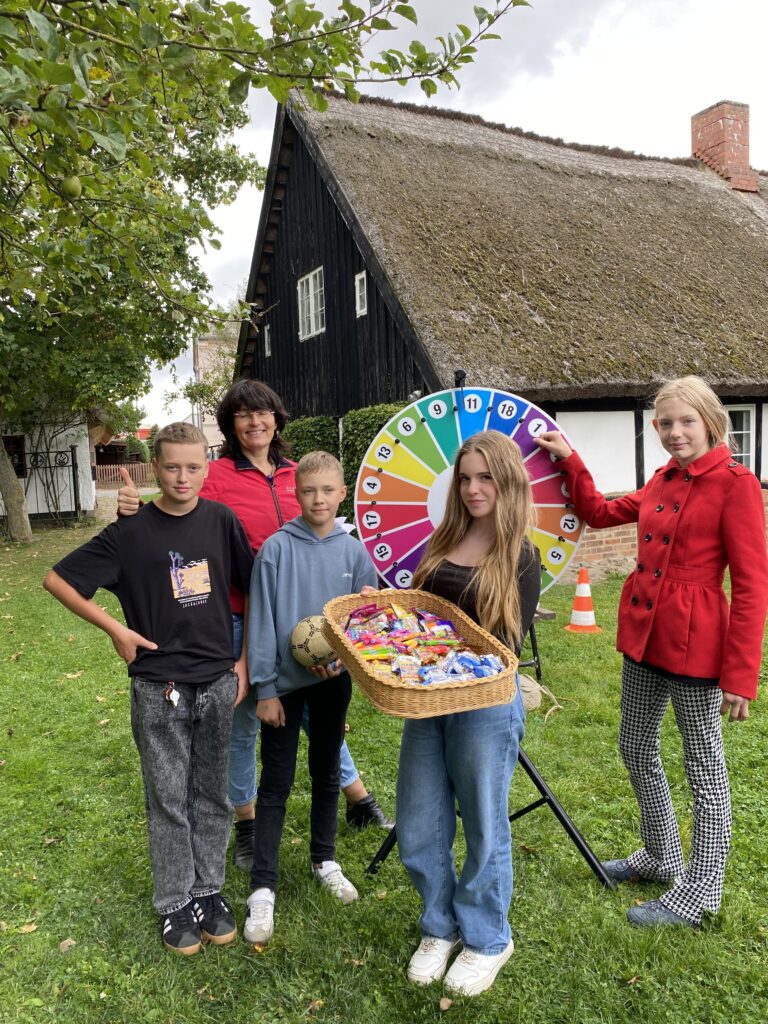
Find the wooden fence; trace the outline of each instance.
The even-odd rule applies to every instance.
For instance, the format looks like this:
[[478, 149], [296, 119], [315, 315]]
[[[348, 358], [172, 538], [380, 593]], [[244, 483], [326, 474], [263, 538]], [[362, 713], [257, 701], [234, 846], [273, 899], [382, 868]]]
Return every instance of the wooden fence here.
[[123, 468], [127, 469], [134, 483], [139, 487], [152, 487], [157, 485], [150, 463], [133, 462], [126, 464], [96, 465], [96, 481], [97, 487], [114, 489], [118, 489], [124, 485], [119, 470]]

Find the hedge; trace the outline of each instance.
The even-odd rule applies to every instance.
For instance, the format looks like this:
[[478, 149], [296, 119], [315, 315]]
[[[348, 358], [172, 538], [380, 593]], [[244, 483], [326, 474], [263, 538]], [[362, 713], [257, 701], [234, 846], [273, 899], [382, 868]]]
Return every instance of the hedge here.
[[337, 420], [329, 416], [302, 417], [288, 422], [282, 434], [291, 445], [290, 457], [296, 461], [309, 451], [326, 450], [336, 455], [343, 463], [348, 494], [339, 511], [339, 515], [345, 515], [352, 522], [354, 505], [354, 488], [360, 466], [370, 445], [378, 432], [406, 403], [395, 403], [378, 405], [348, 412], [341, 421], [341, 439]]
[[339, 434], [337, 420], [329, 416], [315, 416], [298, 418], [288, 423], [283, 431], [283, 436], [291, 445], [290, 457], [297, 461], [305, 454], [311, 451], [322, 450], [330, 452], [339, 457]]

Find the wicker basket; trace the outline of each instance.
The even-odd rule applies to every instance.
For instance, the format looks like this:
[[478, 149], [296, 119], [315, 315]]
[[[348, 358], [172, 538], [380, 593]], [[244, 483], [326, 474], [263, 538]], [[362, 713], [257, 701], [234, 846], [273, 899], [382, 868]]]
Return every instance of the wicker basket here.
[[[425, 591], [388, 589], [368, 594], [349, 594], [330, 600], [323, 609], [325, 637], [373, 706], [385, 713], [396, 717], [418, 719], [472, 710], [507, 703], [512, 700], [516, 692], [515, 673], [518, 660], [513, 652], [480, 627], [454, 604]], [[400, 682], [393, 674], [377, 675], [347, 637], [343, 627], [344, 620], [355, 609], [374, 602], [380, 605], [395, 603], [408, 610], [422, 609], [453, 621], [457, 632], [473, 650], [483, 654], [490, 653], [498, 656], [506, 667], [498, 674], [473, 680], [441, 683], [426, 685]]]

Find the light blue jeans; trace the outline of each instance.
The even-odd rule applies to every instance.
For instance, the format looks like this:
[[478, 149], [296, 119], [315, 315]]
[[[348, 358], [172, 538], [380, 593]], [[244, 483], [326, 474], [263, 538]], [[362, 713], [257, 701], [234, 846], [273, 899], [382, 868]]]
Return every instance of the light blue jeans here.
[[[525, 713], [519, 688], [512, 703], [485, 709], [405, 722], [402, 738], [397, 788], [397, 834], [400, 856], [424, 904], [419, 926], [422, 934], [448, 940], [459, 936], [466, 947], [482, 954], [497, 954], [505, 949], [511, 937], [508, 915], [513, 885], [510, 827], [508, 817], [508, 794], [524, 730]], [[457, 878], [453, 851], [457, 801], [461, 813], [467, 853], [461, 876]]]
[[[234, 710], [230, 742], [228, 796], [234, 806], [242, 806], [254, 801], [257, 793], [256, 774], [256, 744], [260, 723], [256, 713], [257, 687], [251, 687], [247, 696]], [[359, 773], [344, 740], [340, 752], [341, 768], [340, 785], [343, 790], [359, 778]], [[232, 614], [234, 655], [237, 660], [242, 650], [243, 634], [243, 615]], [[302, 728], [307, 732], [308, 719], [305, 706]]]

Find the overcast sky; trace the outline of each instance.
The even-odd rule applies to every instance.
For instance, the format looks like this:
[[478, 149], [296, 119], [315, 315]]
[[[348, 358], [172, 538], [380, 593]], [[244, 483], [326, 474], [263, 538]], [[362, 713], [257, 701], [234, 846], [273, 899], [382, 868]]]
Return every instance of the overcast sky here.
[[[475, 63], [462, 72], [460, 91], [441, 89], [428, 105], [464, 110], [497, 122], [573, 142], [615, 146], [649, 155], [686, 157], [690, 155], [690, 116], [724, 98], [750, 104], [751, 164], [768, 170], [768, 93], [766, 89], [765, 48], [768, 37], [768, 2], [759, 0], [533, 0], [529, 8], [516, 8], [498, 24], [502, 39], [481, 44]], [[215, 299], [225, 305], [233, 299], [249, 271], [260, 210], [261, 194], [246, 186], [234, 204], [216, 211], [215, 220], [222, 231], [222, 249], [203, 254], [202, 263], [212, 282]], [[411, 34], [425, 42], [460, 21], [473, 25], [473, 0], [409, 0], [419, 14], [419, 25]], [[251, 124], [237, 137], [240, 147], [268, 162], [276, 104], [261, 91], [250, 99]], [[160, 371], [152, 393], [141, 400], [149, 422], [165, 422], [190, 412], [183, 404], [165, 411], [162, 397], [169, 385], [169, 373]], [[419, 86], [381, 88], [381, 92], [395, 99], [423, 102]], [[262, 24], [269, 4], [262, 0], [251, 4], [256, 24]], [[380, 33], [381, 45], [400, 45], [406, 38], [392, 33]], [[180, 377], [191, 376], [191, 359], [178, 360]]]

